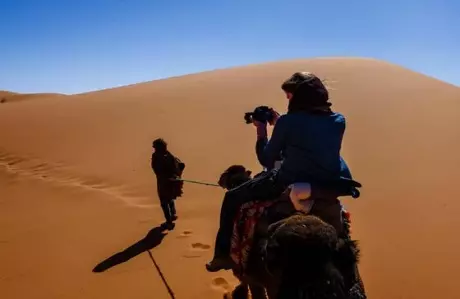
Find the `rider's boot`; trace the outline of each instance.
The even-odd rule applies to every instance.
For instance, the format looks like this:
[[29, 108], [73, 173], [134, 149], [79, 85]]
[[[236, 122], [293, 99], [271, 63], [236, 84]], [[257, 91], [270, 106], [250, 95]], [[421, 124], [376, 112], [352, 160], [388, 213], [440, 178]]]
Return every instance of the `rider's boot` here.
[[222, 270], [228, 270], [232, 268], [233, 262], [230, 256], [230, 249], [231, 245], [230, 242], [230, 238], [227, 231], [223, 230], [222, 226], [218, 231], [216, 238], [215, 245], [214, 256], [212, 260], [206, 264], [207, 271], [212, 272], [216, 272]]
[[230, 270], [232, 267], [232, 263], [233, 263], [230, 257], [228, 256], [215, 256], [211, 261], [206, 264], [206, 268], [208, 272], [216, 272], [222, 270]]
[[222, 270], [227, 270], [231, 269], [233, 265], [233, 261], [232, 260], [228, 253], [226, 255], [219, 247], [217, 242], [216, 241], [216, 245], [213, 259], [205, 265], [208, 272], [216, 272]]

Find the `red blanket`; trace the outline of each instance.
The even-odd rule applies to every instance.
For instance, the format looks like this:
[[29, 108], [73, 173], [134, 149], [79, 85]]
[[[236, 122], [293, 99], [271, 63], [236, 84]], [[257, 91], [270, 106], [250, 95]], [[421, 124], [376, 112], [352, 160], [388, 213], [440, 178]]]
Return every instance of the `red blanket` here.
[[241, 207], [235, 219], [233, 233], [231, 243], [231, 250], [230, 254], [233, 261], [236, 265], [236, 269], [234, 269], [234, 274], [237, 276], [243, 275], [246, 271], [249, 254], [253, 245], [255, 229], [258, 222], [259, 222], [260, 218], [264, 216], [266, 209], [274, 203], [273, 201], [268, 201], [264, 202], [248, 202]]

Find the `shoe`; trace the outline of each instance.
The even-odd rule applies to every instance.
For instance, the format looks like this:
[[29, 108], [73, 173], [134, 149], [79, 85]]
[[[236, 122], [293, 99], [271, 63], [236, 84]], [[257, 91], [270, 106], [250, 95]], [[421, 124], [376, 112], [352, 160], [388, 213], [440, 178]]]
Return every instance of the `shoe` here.
[[216, 272], [222, 270], [230, 270], [232, 267], [233, 262], [232, 261], [230, 258], [231, 257], [214, 257], [213, 260], [206, 264], [206, 268], [208, 272]]
[[169, 230], [173, 230], [175, 227], [175, 222], [174, 224], [171, 220], [171, 222], [168, 222], [167, 225], [167, 229]]
[[168, 222], [168, 221], [162, 224], [161, 225], [162, 228], [165, 229], [172, 230], [175, 228], [175, 224], [172, 221]]

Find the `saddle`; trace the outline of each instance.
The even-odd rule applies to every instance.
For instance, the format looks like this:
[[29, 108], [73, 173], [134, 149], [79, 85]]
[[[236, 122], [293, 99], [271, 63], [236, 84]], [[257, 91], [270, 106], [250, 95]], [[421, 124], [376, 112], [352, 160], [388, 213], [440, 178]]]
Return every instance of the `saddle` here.
[[[276, 204], [283, 202], [291, 202], [294, 209], [290, 208], [286, 209], [280, 213], [284, 217], [288, 217], [296, 212], [304, 214], [310, 214], [315, 203], [315, 199], [311, 198], [312, 192], [311, 184], [304, 182], [300, 182], [289, 185], [280, 197], [274, 200], [266, 201], [251, 201], [246, 203], [241, 206], [234, 221], [231, 243], [230, 255], [234, 263], [234, 275], [241, 278], [247, 270], [248, 263], [248, 259], [254, 244], [254, 240], [257, 226], [264, 217], [272, 218], [268, 215], [269, 208]], [[342, 208], [342, 221], [347, 219], [350, 223], [350, 214]]]
[[286, 203], [290, 200], [294, 208], [290, 207], [284, 211], [280, 211], [280, 214], [288, 217], [297, 211], [308, 214], [315, 201], [310, 199], [311, 193], [311, 186], [307, 183], [297, 183], [289, 186], [281, 196], [275, 200], [265, 201], [251, 201], [246, 203], [241, 206], [234, 221], [230, 255], [235, 265], [233, 273], [237, 276], [242, 276], [246, 272], [248, 259], [254, 244], [254, 238], [257, 226], [263, 217], [268, 217], [267, 212], [270, 207], [282, 201]]

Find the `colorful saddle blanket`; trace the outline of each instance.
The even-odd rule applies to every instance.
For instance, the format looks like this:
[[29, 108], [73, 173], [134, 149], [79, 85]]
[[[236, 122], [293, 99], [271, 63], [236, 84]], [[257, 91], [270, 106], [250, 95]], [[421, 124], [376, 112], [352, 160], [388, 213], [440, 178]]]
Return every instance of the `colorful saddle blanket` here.
[[230, 255], [236, 266], [233, 273], [237, 276], [243, 275], [247, 268], [248, 258], [254, 242], [254, 238], [256, 227], [259, 221], [265, 214], [267, 209], [277, 201], [270, 201], [258, 202], [253, 201], [243, 204], [235, 218], [231, 245], [231, 250]]

